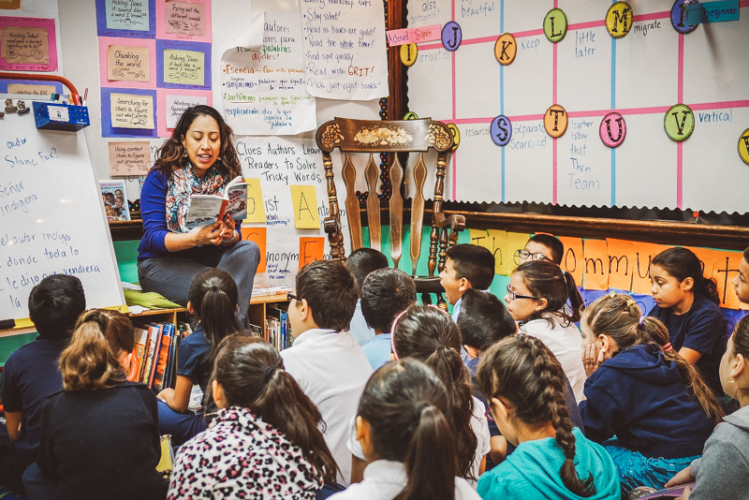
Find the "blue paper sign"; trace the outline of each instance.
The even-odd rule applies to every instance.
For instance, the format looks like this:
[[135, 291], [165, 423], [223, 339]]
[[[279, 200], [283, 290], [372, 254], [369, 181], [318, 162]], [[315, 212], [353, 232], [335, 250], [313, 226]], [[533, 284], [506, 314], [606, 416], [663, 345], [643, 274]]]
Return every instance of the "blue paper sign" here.
[[722, 22], [739, 20], [739, 0], [725, 0], [721, 1], [703, 3], [705, 22]]

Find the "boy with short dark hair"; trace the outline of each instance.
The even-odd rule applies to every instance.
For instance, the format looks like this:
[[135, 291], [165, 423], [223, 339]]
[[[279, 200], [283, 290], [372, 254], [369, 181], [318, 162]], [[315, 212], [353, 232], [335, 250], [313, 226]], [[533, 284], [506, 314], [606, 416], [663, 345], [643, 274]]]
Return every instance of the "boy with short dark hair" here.
[[365, 279], [361, 290], [361, 302], [363, 315], [367, 323], [375, 332], [375, 337], [369, 340], [362, 348], [373, 369], [375, 371], [390, 360], [391, 347], [390, 342], [392, 325], [396, 317], [411, 306], [416, 303], [416, 287], [413, 279], [401, 270], [391, 268], [375, 270]]
[[560, 266], [564, 255], [564, 245], [559, 239], [551, 235], [545, 234], [535, 234], [527, 241], [523, 250], [518, 250], [516, 263], [519, 265], [531, 260], [549, 260]]
[[81, 282], [76, 276], [54, 275], [45, 278], [31, 290], [28, 301], [29, 316], [40, 335], [36, 340], [19, 348], [9, 357], [4, 366], [2, 380], [2, 399], [4, 406], [8, 438], [0, 439], [0, 483], [7, 485], [19, 492], [23, 492], [22, 475], [25, 469], [36, 460], [36, 455], [39, 444], [43, 405], [48, 395], [63, 390], [62, 377], [59, 371], [58, 362], [60, 354], [69, 343], [77, 318], [85, 309], [85, 296]]
[[486, 248], [470, 244], [459, 244], [451, 247], [447, 250], [445, 267], [440, 274], [440, 282], [445, 290], [447, 301], [454, 306], [452, 316], [456, 323], [460, 314], [461, 306], [461, 299], [466, 290], [471, 288], [481, 291], [488, 290], [494, 278], [495, 264], [494, 255]]
[[[389, 264], [386, 256], [381, 252], [371, 248], [364, 247], [354, 251], [348, 258], [346, 262], [346, 267], [354, 276], [360, 291], [367, 276], [372, 272], [381, 269], [387, 268]], [[361, 299], [357, 303], [355, 312], [350, 325], [349, 331], [360, 346], [365, 344], [375, 336], [374, 329], [369, 326], [364, 318], [361, 307]]]
[[293, 346], [281, 352], [285, 368], [296, 380], [305, 393], [319, 409], [326, 426], [324, 438], [340, 469], [339, 482], [349, 485], [352, 457], [346, 446], [350, 421], [356, 413], [359, 400], [372, 369], [361, 348], [347, 330], [356, 306], [358, 291], [354, 276], [341, 262], [324, 260], [309, 263], [297, 274], [295, 290], [289, 297], [291, 301], [288, 310], [290, 324], [295, 340]]

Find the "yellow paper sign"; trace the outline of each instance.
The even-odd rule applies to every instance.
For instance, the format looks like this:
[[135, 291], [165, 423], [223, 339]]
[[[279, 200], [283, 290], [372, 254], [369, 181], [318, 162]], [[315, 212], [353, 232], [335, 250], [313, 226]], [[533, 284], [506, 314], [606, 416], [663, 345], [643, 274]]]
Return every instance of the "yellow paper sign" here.
[[154, 113], [153, 96], [147, 95], [123, 94], [111, 93], [111, 127], [116, 128], [152, 129], [155, 127], [154, 122]]
[[505, 254], [507, 243], [507, 235], [506, 231], [496, 230], [469, 229], [470, 236], [472, 244], [486, 248], [494, 255], [495, 261], [495, 274], [504, 275], [507, 267], [506, 263], [507, 259]]
[[39, 96], [51, 96], [56, 90], [55, 86], [51, 85], [9, 83], [8, 86], [8, 94], [32, 95]]
[[200, 52], [168, 49], [164, 51], [164, 82], [169, 83], [204, 86], [205, 53]]
[[507, 257], [507, 267], [506, 272], [509, 276], [518, 266], [515, 256], [517, 251], [524, 249], [526, 244], [530, 237], [530, 234], [524, 233], [507, 232], [507, 249], [504, 253]]
[[320, 226], [320, 221], [317, 206], [316, 187], [307, 185], [291, 185], [290, 187], [293, 204], [294, 221], [296, 229], [318, 229]]
[[123, 46], [119, 45], [109, 45], [107, 52], [107, 78], [111, 81], [124, 81], [147, 82], [151, 79], [150, 72], [150, 56], [148, 47]]
[[245, 182], [247, 182], [247, 216], [243, 221], [247, 223], [266, 223], [266, 218], [264, 199], [262, 193], [260, 178], [244, 178]]

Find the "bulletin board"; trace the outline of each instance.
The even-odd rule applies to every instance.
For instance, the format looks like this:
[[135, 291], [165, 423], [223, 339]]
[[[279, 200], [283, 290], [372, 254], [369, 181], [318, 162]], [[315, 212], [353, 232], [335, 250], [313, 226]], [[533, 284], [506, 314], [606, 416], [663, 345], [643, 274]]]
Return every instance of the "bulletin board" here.
[[[614, 3], [589, 0], [409, 0], [407, 18], [409, 27], [456, 22], [461, 40], [456, 51], [448, 51], [442, 41], [419, 43], [417, 60], [408, 70], [409, 109], [418, 115], [458, 125], [461, 141], [449, 167], [446, 194], [449, 199], [464, 202], [535, 202], [571, 206], [672, 208], [746, 214], [745, 186], [749, 185], [749, 167], [740, 157], [743, 136], [749, 136], [749, 67], [740, 62], [743, 48], [749, 46], [749, 1], [736, 1], [738, 19], [725, 22], [703, 22], [688, 33], [679, 33], [672, 25], [672, 8], [680, 13], [679, 0], [628, 0], [633, 15], [627, 34], [615, 39], [606, 28], [606, 15]], [[620, 114], [627, 130], [622, 143], [616, 147], [604, 145], [605, 119], [612, 111]], [[565, 36], [553, 44], [544, 33], [544, 20], [552, 9], [561, 9], [567, 24]], [[562, 106], [568, 122], [566, 131], [556, 139], [545, 130], [544, 117], [554, 104]], [[501, 34], [513, 34], [517, 51], [511, 64], [500, 64], [494, 50]], [[684, 140], [671, 140], [665, 129], [690, 129], [678, 104], [690, 107], [694, 131]], [[492, 138], [500, 135], [508, 142], [500, 147]], [[562, 16], [558, 15], [554, 33], [559, 33]], [[612, 133], [617, 137], [619, 127], [614, 117]], [[501, 115], [510, 122], [498, 122]]]

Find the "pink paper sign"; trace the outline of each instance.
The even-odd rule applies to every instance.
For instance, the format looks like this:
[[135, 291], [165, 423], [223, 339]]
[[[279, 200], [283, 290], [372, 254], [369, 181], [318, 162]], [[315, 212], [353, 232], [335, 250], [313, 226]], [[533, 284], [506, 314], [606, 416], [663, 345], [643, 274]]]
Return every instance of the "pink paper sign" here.
[[[151, 89], [156, 86], [156, 58], [155, 40], [132, 38], [121, 38], [99, 37], [100, 77], [101, 86], [106, 87], [129, 88], [140, 88]], [[110, 47], [118, 47], [112, 50], [122, 53], [122, 60], [126, 62], [129, 60], [125, 50], [119, 49], [123, 47], [143, 48], [148, 50], [148, 70], [143, 73], [149, 78], [142, 81], [133, 81], [133, 79], [114, 80], [110, 80], [110, 69], [109, 65], [111, 57]]]
[[441, 39], [441, 25], [437, 24], [423, 27], [399, 29], [397, 30], [390, 30], [386, 32], [389, 44], [392, 47], [407, 44], [424, 42]]
[[55, 23], [54, 19], [10, 17], [0, 17], [0, 70], [16, 70], [52, 72], [58, 69]]
[[156, 0], [156, 18], [161, 21], [157, 23], [157, 38], [171, 40], [188, 40], [212, 43], [212, 15], [211, 0]]

